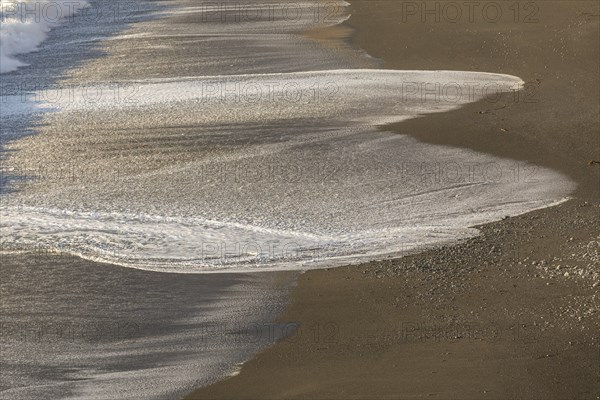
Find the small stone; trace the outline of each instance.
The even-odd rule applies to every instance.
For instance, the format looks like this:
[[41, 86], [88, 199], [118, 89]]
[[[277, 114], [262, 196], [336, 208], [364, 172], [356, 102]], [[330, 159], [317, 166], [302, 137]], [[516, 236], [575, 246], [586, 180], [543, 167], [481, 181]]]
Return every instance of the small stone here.
[[564, 277], [568, 277], [570, 275], [569, 272], [565, 272], [564, 275]]

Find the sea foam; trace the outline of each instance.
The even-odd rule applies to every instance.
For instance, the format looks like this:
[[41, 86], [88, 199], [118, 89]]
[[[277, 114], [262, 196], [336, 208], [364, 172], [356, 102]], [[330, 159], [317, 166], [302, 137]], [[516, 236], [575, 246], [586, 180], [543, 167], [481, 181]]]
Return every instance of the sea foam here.
[[[502, 94], [511, 99], [524, 83], [516, 76], [478, 72], [444, 71], [332, 70], [292, 73], [194, 77], [121, 82], [121, 91], [109, 85], [78, 87], [53, 102], [41, 102], [27, 111], [54, 110], [53, 131], [48, 133], [42, 147], [24, 147], [14, 156], [34, 159], [43, 165], [68, 165], [69, 172], [42, 176], [36, 187], [45, 194], [43, 199], [25, 192], [13, 199], [20, 205], [1, 209], [4, 249], [37, 247], [124, 266], [156, 271], [190, 273], [309, 269], [380, 259], [475, 235], [477, 231], [471, 227], [560, 202], [573, 187], [567, 178], [556, 172], [466, 150], [420, 143], [408, 136], [379, 131], [377, 126], [450, 110], [479, 100], [492, 108]], [[132, 151], [122, 153], [119, 159], [108, 155], [116, 140], [123, 146], [133, 143]], [[24, 112], [18, 97], [7, 97], [5, 113]], [[91, 124], [103, 127], [90, 136], [80, 136]], [[77, 147], [82, 161], [76, 161], [67, 149]]]
[[13, 71], [20, 67], [28, 65], [18, 59], [18, 55], [37, 51], [39, 46], [47, 37], [49, 31], [59, 24], [66, 21], [79, 10], [88, 6], [87, 2], [79, 0], [75, 1], [69, 0], [38, 0], [8, 1], [2, 0], [0, 4], [0, 73], [5, 73]]

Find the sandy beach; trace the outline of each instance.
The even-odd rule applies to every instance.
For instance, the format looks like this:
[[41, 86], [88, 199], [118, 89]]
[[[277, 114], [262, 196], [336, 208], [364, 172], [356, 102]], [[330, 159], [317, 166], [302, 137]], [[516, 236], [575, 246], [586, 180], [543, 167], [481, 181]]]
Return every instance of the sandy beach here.
[[[320, 399], [377, 398], [600, 399], [600, 220], [600, 167], [589, 162], [600, 159], [599, 124], [599, 3], [586, 1], [498, 2], [504, 16], [496, 19], [476, 13], [458, 18], [441, 1], [439, 11], [424, 18], [418, 9], [422, 3], [352, 0], [352, 17], [334, 34], [321, 34], [321, 41], [349, 40], [383, 62], [383, 68], [404, 69], [488, 71], [518, 76], [528, 83], [520, 98], [495, 102], [478, 102], [453, 111], [382, 127], [432, 143], [467, 148], [561, 171], [579, 183], [573, 198], [566, 203], [481, 227], [480, 237], [405, 258], [304, 273], [293, 291], [290, 305], [279, 321], [301, 323], [296, 335], [271, 347], [243, 366], [240, 374], [188, 395], [188, 399], [216, 399], [301, 398]], [[535, 168], [524, 171], [535, 179]]]
[[0, 152], [0, 276], [0, 399], [297, 399], [463, 398], [600, 399], [600, 134], [599, 6], [597, 1], [428, 2], [357, 0], [308, 1], [292, 5], [250, 0], [224, 2], [88, 0], [78, 12], [69, 1], [26, 0], [68, 11], [59, 22], [21, 18], [13, 8], [0, 29], [2, 89]]

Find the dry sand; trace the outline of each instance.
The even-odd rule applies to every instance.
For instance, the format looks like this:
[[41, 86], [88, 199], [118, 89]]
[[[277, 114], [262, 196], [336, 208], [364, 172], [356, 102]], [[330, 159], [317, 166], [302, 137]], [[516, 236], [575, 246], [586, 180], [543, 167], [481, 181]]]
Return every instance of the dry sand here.
[[[571, 202], [484, 226], [480, 237], [455, 245], [400, 259], [327, 270], [311, 271], [301, 276], [282, 321], [302, 323], [295, 337], [282, 341], [243, 366], [241, 374], [189, 395], [189, 399], [338, 398], [483, 398], [494, 399], [519, 398], [600, 398], [600, 165], [587, 165], [592, 160], [600, 160], [599, 95], [600, 3], [593, 1], [498, 2], [504, 15], [494, 24], [475, 11], [472, 23], [466, 14], [455, 23], [435, 22], [402, 13], [402, 4], [421, 6], [421, 2], [353, 0], [350, 24], [354, 43], [384, 61], [384, 68], [469, 70], [516, 74], [529, 83], [527, 100], [477, 103], [452, 112], [429, 116], [384, 128], [412, 135], [423, 141], [465, 147], [561, 170], [580, 184]], [[533, 12], [537, 22], [525, 23], [524, 19]], [[516, 22], [513, 13], [515, 4], [520, 11]], [[491, 2], [478, 2], [480, 8]]]

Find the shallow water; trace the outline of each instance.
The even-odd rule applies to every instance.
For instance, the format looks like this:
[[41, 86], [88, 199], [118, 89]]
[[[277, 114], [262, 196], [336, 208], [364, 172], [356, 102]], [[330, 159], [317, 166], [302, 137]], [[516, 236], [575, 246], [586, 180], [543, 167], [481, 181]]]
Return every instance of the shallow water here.
[[170, 399], [180, 397], [195, 388], [237, 371], [237, 364], [248, 359], [258, 350], [295, 331], [297, 325], [269, 323], [283, 308], [290, 277], [259, 274], [247, 276], [241, 274], [184, 276], [177, 274], [153, 273], [82, 261], [72, 257], [61, 257], [39, 253], [24, 255], [3, 255], [0, 288], [2, 300], [0, 304], [1, 322], [0, 399]]

